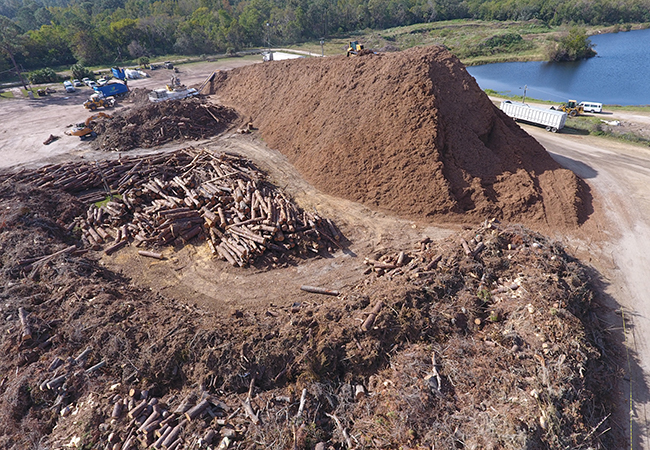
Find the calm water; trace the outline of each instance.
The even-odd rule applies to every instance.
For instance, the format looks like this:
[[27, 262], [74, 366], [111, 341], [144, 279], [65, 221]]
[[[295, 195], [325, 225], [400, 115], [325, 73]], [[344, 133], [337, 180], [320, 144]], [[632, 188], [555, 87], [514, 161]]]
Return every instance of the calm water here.
[[527, 95], [534, 98], [555, 101], [565, 101], [569, 99], [600, 102], [606, 104], [633, 105], [650, 105], [650, 29], [590, 36], [598, 56], [578, 62], [562, 63], [532, 62], [491, 64], [480, 66], [468, 67], [469, 74], [473, 75], [482, 89], [490, 89], [522, 96], [524, 85], [528, 86]]

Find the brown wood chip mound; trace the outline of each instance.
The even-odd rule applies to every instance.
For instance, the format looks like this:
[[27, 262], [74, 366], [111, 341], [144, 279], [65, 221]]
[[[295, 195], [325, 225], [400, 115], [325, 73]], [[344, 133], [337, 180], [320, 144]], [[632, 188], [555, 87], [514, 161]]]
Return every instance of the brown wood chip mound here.
[[537, 142], [494, 106], [457, 58], [441, 47], [413, 48], [404, 52], [366, 55], [362, 58], [331, 57], [281, 61], [245, 67], [217, 74], [216, 95], [224, 103], [251, 117], [270, 146], [283, 152], [310, 182], [327, 193], [363, 203], [410, 218], [428, 218], [438, 221], [476, 221], [491, 217], [547, 228], [572, 228], [583, 222], [591, 209], [591, 200], [586, 184], [571, 172], [560, 167]]
[[136, 148], [150, 148], [174, 141], [196, 140], [205, 139], [219, 134], [228, 128], [237, 115], [232, 109], [217, 105], [208, 104], [199, 98], [173, 100], [157, 103], [136, 101], [136, 106], [109, 120], [100, 120], [91, 127], [98, 135], [95, 144], [96, 148], [104, 150], [124, 151]]

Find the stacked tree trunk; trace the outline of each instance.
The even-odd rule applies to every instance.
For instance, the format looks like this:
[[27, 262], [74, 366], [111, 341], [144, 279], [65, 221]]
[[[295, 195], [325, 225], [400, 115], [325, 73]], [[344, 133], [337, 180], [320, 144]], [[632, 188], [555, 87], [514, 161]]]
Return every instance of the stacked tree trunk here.
[[301, 210], [287, 196], [265, 180], [264, 174], [243, 158], [227, 154], [217, 155], [206, 150], [185, 149], [176, 152], [93, 163], [75, 163], [45, 167], [34, 174], [16, 175], [23, 180], [44, 187], [59, 188], [78, 195], [83, 201], [102, 201], [89, 206], [85, 217], [78, 217], [69, 228], [79, 227], [87, 247], [103, 250], [109, 254], [132, 242], [139, 246], [156, 246], [187, 242], [197, 237], [206, 239], [214, 255], [236, 266], [246, 266], [267, 251], [284, 252], [293, 251], [318, 253], [320, 249], [332, 246], [340, 248], [341, 235], [332, 221]]
[[149, 392], [131, 389], [128, 396], [123, 397], [119, 394], [108, 395], [110, 406], [110, 426], [107, 422], [100, 430], [103, 430], [110, 445], [106, 448], [112, 449], [131, 450], [142, 448], [149, 448], [159, 450], [167, 450], [182, 449], [195, 446], [214, 448], [225, 440], [229, 444], [242, 430], [227, 421], [225, 414], [231, 410], [225, 403], [205, 393], [201, 395], [191, 393], [182, 399], [175, 396], [165, 398], [151, 397]]

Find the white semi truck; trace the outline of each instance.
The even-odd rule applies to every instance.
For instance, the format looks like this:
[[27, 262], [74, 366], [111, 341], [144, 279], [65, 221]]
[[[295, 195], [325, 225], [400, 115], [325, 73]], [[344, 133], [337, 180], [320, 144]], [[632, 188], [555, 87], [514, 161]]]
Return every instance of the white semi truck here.
[[524, 103], [514, 102], [508, 100], [501, 102], [500, 109], [506, 114], [516, 120], [520, 120], [531, 123], [544, 126], [547, 131], [556, 132], [564, 127], [567, 117], [567, 113], [559, 111], [534, 107]]

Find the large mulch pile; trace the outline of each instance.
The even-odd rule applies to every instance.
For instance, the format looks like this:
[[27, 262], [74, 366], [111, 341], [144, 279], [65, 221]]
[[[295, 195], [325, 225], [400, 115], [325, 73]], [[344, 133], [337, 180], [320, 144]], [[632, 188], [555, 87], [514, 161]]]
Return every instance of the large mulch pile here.
[[172, 141], [194, 141], [211, 137], [219, 134], [228, 128], [233, 121], [237, 118], [237, 114], [232, 109], [218, 105], [210, 104], [198, 98], [176, 100], [154, 103], [147, 101], [142, 101], [143, 91], [138, 91], [133, 97], [134, 106], [121, 113], [117, 113], [110, 119], [99, 119], [90, 127], [99, 135], [93, 144], [97, 149], [113, 151], [125, 151], [137, 148], [150, 148], [162, 145]]
[[[21, 270], [21, 261], [62, 250], [80, 242], [64, 225], [87, 211], [87, 205], [63, 191], [26, 186], [11, 180], [0, 183], [0, 293], [2, 320], [0, 330], [0, 447], [9, 449], [40, 448], [116, 448], [128, 442], [141, 450], [172, 434], [165, 448], [235, 448], [310, 449], [320, 442], [320, 448], [463, 448], [467, 449], [626, 448], [623, 429], [613, 420], [622, 364], [612, 357], [624, 354], [602, 329], [608, 327], [594, 294], [591, 274], [557, 244], [523, 228], [491, 222], [440, 242], [422, 241], [405, 253], [376, 255], [368, 264], [368, 278], [335, 297], [310, 298], [286, 307], [268, 306], [266, 313], [242, 311], [231, 316], [207, 312], [138, 288], [127, 279], [101, 266], [96, 252], [63, 252], [43, 262], [37, 272]], [[31, 329], [31, 339], [24, 339], [25, 325]], [[26, 315], [26, 325], [19, 320], [20, 307]]]
[[217, 73], [213, 93], [223, 102], [254, 122], [270, 146], [284, 153], [309, 181], [325, 192], [407, 216], [432, 218], [439, 221], [480, 220], [485, 217], [496, 217], [536, 226], [575, 227], [590, 213], [591, 202], [587, 186], [570, 171], [560, 167], [539, 144], [493, 105], [458, 59], [441, 47], [426, 47], [399, 52], [351, 57], [311, 58], [260, 64]]

